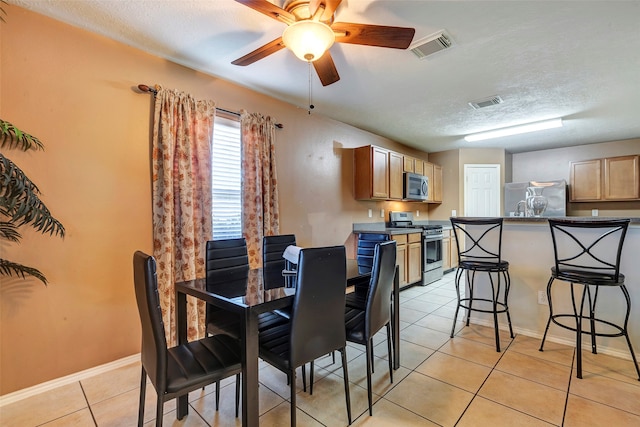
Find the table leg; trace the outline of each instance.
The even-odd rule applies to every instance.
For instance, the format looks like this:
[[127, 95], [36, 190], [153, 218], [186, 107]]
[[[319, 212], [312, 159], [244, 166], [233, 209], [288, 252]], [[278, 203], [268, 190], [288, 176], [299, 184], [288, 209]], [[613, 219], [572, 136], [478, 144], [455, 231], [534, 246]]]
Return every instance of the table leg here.
[[[178, 345], [183, 344], [187, 342], [187, 317], [186, 313], [187, 309], [187, 295], [176, 291], [175, 301], [176, 307], [175, 306], [176, 316], [176, 327], [177, 341]], [[188, 414], [188, 394], [177, 398], [177, 418], [181, 419]]]
[[394, 278], [393, 291], [393, 341], [394, 346], [393, 353], [393, 366], [395, 370], [399, 369], [400, 365], [400, 346], [399, 339], [400, 339], [399, 330], [399, 270], [397, 266], [396, 267]]
[[257, 427], [259, 424], [259, 397], [258, 386], [259, 382], [258, 371], [258, 359], [259, 355], [258, 346], [258, 326], [257, 315], [248, 309], [243, 316], [243, 325], [245, 333], [242, 342], [242, 364], [243, 368], [242, 383], [242, 427]]

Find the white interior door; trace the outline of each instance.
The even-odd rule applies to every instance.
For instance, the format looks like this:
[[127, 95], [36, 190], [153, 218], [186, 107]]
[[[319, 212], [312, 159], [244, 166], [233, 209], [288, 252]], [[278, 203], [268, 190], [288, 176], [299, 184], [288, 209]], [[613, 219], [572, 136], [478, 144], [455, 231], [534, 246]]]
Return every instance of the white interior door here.
[[464, 215], [471, 217], [496, 217], [500, 216], [500, 164], [464, 164]]

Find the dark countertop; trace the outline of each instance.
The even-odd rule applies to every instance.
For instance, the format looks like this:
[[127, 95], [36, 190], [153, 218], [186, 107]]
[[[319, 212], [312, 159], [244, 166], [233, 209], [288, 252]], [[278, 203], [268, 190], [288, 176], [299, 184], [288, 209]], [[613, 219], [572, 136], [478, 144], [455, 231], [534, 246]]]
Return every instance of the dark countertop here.
[[[354, 233], [373, 234], [382, 234], [393, 235], [415, 233], [420, 232], [420, 230], [410, 231], [406, 228], [394, 228], [388, 227], [386, 222], [376, 222], [374, 223], [354, 223], [352, 230]], [[546, 223], [549, 218], [545, 217], [503, 217], [506, 223], [523, 224], [532, 223]], [[417, 225], [442, 225], [444, 230], [449, 230], [452, 228], [449, 220], [434, 220], [430, 221], [413, 221]], [[585, 220], [622, 219], [630, 217], [561, 217], [574, 220]], [[632, 216], [630, 225], [635, 226], [640, 226], [640, 218]]]

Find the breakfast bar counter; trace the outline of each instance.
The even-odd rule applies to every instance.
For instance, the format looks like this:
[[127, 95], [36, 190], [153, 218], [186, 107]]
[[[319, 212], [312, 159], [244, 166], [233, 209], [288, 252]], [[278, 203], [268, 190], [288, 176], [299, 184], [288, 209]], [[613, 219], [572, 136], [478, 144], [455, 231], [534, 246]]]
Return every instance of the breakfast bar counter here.
[[[509, 262], [509, 270], [511, 278], [511, 289], [509, 297], [509, 306], [515, 332], [541, 338], [549, 315], [549, 306], [538, 303], [538, 291], [546, 292], [547, 283], [550, 277], [550, 269], [554, 262], [553, 245], [547, 218], [505, 218], [503, 229], [502, 246], [503, 258]], [[635, 349], [640, 350], [640, 219], [634, 217], [628, 229], [622, 252], [621, 263], [621, 273], [625, 275], [625, 280], [631, 299], [631, 314], [629, 320], [629, 331], [630, 339]], [[624, 306], [622, 295], [618, 289], [601, 289], [598, 299], [597, 311], [617, 320], [622, 317]], [[598, 351], [628, 359], [630, 358], [624, 338], [598, 338]], [[575, 334], [556, 326], [552, 325], [546, 339], [570, 345], [575, 344]], [[568, 290], [566, 296], [554, 299], [554, 311], [568, 312], [572, 309]], [[482, 317], [477, 321], [482, 324], [493, 325], [491, 317]], [[583, 218], [587, 220], [596, 218]]]

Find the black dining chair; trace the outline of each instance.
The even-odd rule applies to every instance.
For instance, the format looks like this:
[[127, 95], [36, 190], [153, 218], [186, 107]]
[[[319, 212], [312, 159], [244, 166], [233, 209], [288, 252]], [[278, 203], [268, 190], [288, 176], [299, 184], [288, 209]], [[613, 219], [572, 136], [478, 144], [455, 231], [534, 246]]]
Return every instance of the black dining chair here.
[[[245, 237], [235, 239], [214, 240], [206, 242], [206, 257], [205, 261], [206, 279], [206, 287], [208, 291], [215, 291], [214, 287], [233, 282], [240, 283], [248, 277], [249, 265], [247, 247]], [[239, 338], [240, 336], [241, 320], [239, 316], [207, 303], [205, 317], [206, 330], [208, 334], [224, 333]], [[238, 295], [229, 295], [230, 297], [244, 295], [246, 289], [238, 289]]]
[[[295, 271], [296, 265], [284, 258], [284, 253], [287, 247], [296, 245], [296, 238], [294, 234], [281, 235], [263, 236], [262, 256], [263, 262], [263, 271], [267, 274], [280, 275], [284, 276], [285, 286], [290, 288], [295, 286]], [[288, 315], [286, 311], [280, 314]]]
[[[460, 308], [465, 308], [467, 312], [466, 326], [469, 326], [471, 311], [493, 314], [496, 350], [500, 353], [500, 340], [498, 322], [498, 314], [505, 313], [511, 338], [514, 338], [508, 303], [508, 298], [510, 287], [509, 262], [502, 257], [502, 234], [503, 218], [472, 218], [450, 217], [457, 245], [459, 262], [455, 278], [455, 283], [457, 295], [457, 304], [450, 337], [453, 338], [458, 315]], [[489, 280], [489, 285], [482, 294], [475, 280], [477, 273], [486, 273]], [[466, 272], [465, 288], [468, 292], [465, 297], [461, 293], [461, 278]]]
[[351, 425], [351, 411], [346, 353], [345, 317], [346, 253], [344, 246], [326, 247], [302, 249], [300, 253], [297, 275], [297, 283], [290, 321], [281, 325], [263, 330], [259, 332], [259, 354], [263, 360], [288, 375], [291, 395], [291, 426], [296, 426], [296, 368], [338, 349], [342, 356], [344, 386], [348, 420]]
[[[549, 303], [549, 316], [539, 350], [542, 351], [550, 324], [553, 323], [576, 334], [576, 377], [582, 379], [582, 334], [590, 335], [592, 354], [597, 354], [596, 337], [625, 337], [639, 380], [640, 370], [628, 333], [628, 324], [631, 306], [631, 299], [625, 284], [625, 275], [620, 272], [620, 263], [623, 245], [630, 219], [610, 220], [593, 220], [549, 219], [555, 260], [547, 286], [547, 295]], [[620, 290], [624, 298], [624, 307], [618, 320], [597, 311], [597, 303], [600, 293], [609, 293], [605, 298], [611, 296], [613, 290]], [[556, 289], [569, 287], [572, 310], [558, 311], [554, 306], [561, 296], [555, 297], [552, 288], [557, 282]]]
[[[162, 427], [164, 402], [186, 395], [192, 391], [241, 372], [241, 351], [239, 341], [227, 335], [216, 335], [170, 348], [167, 347], [157, 284], [156, 260], [152, 257], [137, 250], [133, 257], [134, 279], [135, 292], [142, 328], [141, 360], [142, 364], [138, 421], [138, 427], [143, 426], [147, 375], [157, 393], [156, 418], [156, 427]], [[236, 380], [236, 412], [239, 400], [239, 384]]]
[[367, 367], [367, 379], [369, 412], [372, 416], [372, 388], [371, 379], [373, 368], [373, 336], [386, 326], [390, 382], [393, 383], [393, 370], [391, 334], [391, 306], [390, 302], [393, 288], [396, 264], [396, 243], [393, 239], [385, 242], [379, 243], [375, 246], [370, 283], [364, 306], [364, 310], [347, 306], [345, 314], [346, 341], [364, 345], [366, 349]]

